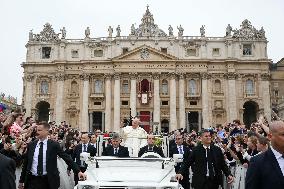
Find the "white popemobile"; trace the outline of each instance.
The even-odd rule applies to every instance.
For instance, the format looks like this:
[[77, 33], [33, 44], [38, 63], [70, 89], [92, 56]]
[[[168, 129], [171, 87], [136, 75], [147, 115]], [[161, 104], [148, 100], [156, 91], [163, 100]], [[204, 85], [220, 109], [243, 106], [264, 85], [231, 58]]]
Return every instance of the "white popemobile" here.
[[170, 158], [161, 158], [158, 154], [151, 152], [146, 153], [140, 158], [126, 158], [108, 157], [104, 156], [100, 157], [89, 157], [89, 153], [82, 152], [81, 156], [81, 160], [86, 162], [88, 164], [88, 168], [85, 173], [87, 176], [87, 180], [83, 181], [79, 181], [78, 185], [73, 189], [183, 189], [175, 179], [175, 168], [174, 170], [175, 161]]

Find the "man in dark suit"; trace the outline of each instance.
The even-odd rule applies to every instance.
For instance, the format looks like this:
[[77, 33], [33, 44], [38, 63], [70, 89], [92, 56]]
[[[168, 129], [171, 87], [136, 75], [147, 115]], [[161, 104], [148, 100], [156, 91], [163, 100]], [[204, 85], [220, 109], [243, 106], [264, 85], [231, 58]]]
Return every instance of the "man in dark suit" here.
[[129, 153], [128, 148], [120, 145], [121, 140], [118, 134], [116, 133], [114, 133], [111, 140], [112, 145], [110, 145], [104, 149], [104, 152], [103, 150], [102, 156], [108, 156], [125, 157], [129, 157]]
[[[171, 146], [170, 150], [169, 151], [169, 157], [173, 157], [174, 154], [181, 154], [183, 155], [183, 159], [187, 159], [189, 156], [191, 152], [189, 148], [185, 145], [184, 146], [184, 141], [183, 134], [182, 136], [179, 132], [175, 137], [175, 144]], [[180, 181], [180, 183], [183, 187], [185, 189], [189, 189], [190, 187], [189, 179], [184, 179]], [[175, 171], [177, 174], [179, 170], [182, 164], [183, 163], [177, 163], [175, 167]], [[189, 178], [189, 169], [187, 169], [184, 173], [184, 177], [187, 178]]]
[[[89, 137], [87, 133], [85, 133], [81, 135], [81, 144], [77, 145], [74, 150], [72, 157], [73, 161], [79, 166], [81, 172], [85, 172], [87, 168], [87, 164], [81, 161], [80, 159], [80, 155], [83, 151], [84, 152], [90, 153], [90, 156], [94, 157], [96, 154], [96, 150], [94, 146], [89, 143]], [[74, 178], [75, 184], [77, 184], [79, 180], [78, 176], [75, 173]], [[69, 168], [68, 168], [69, 170], [71, 169]]]
[[258, 155], [251, 158], [248, 169], [246, 174], [245, 185], [245, 189], [269, 189], [267, 188], [276, 189], [284, 189], [284, 121], [275, 121], [270, 124], [269, 128], [269, 132], [268, 136], [271, 142], [271, 147], [266, 151]]
[[15, 173], [16, 169], [16, 164], [14, 160], [5, 156], [6, 155], [0, 154], [0, 188], [3, 189], [16, 189], [15, 179], [16, 179]]
[[209, 130], [202, 130], [201, 133], [201, 144], [194, 147], [188, 158], [185, 158], [179, 171], [176, 177], [178, 180], [189, 179], [185, 177], [185, 175], [191, 165], [193, 175], [192, 180], [192, 184], [191, 186], [195, 189], [218, 189], [220, 184], [221, 186], [223, 177], [222, 172], [226, 175], [229, 183], [233, 182], [234, 179], [230, 172], [230, 171], [225, 162], [223, 153], [220, 148], [211, 143], [211, 134]]
[[147, 145], [141, 148], [140, 149], [138, 155], [138, 157], [140, 157], [145, 153], [149, 152], [153, 152], [158, 154], [162, 157], [164, 157], [164, 155], [161, 147], [159, 147], [155, 145], [154, 146], [155, 136], [151, 134], [147, 136]]
[[40, 122], [37, 127], [37, 140], [30, 143], [27, 148], [27, 154], [24, 160], [23, 165], [22, 171], [19, 183], [19, 189], [54, 189], [58, 189], [60, 185], [60, 181], [59, 174], [57, 167], [57, 156], [61, 157], [65, 161], [67, 165], [71, 167], [74, 173], [78, 173], [78, 177], [84, 180], [86, 177], [84, 173], [80, 172], [79, 168], [69, 155], [64, 152], [60, 146], [58, 142], [53, 141], [47, 139], [49, 133], [50, 125], [45, 122]]

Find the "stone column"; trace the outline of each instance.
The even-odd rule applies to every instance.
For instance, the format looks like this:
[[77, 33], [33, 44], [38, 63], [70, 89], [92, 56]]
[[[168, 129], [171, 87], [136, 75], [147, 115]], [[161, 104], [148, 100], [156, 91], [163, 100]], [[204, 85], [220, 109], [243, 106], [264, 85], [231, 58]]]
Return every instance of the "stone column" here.
[[161, 130], [160, 113], [161, 115], [160, 110], [160, 93], [159, 91], [160, 87], [159, 78], [159, 74], [153, 74], [154, 85], [153, 98], [154, 107], [153, 116], [153, 122], [157, 122], [159, 123], [158, 126], [158, 132], [162, 131]]
[[136, 91], [136, 74], [132, 74], [130, 75], [131, 81], [131, 85], [130, 98], [130, 102], [131, 114], [132, 116], [136, 116], [137, 112], [136, 114], [136, 96], [137, 98]]
[[270, 122], [271, 120], [271, 110], [270, 93], [270, 85], [269, 87], [270, 74], [266, 73], [262, 73], [264, 74], [261, 74], [261, 79], [262, 93], [263, 99], [262, 99], [264, 111], [264, 116], [266, 116], [268, 121]]
[[208, 128], [210, 126], [209, 123], [209, 109], [208, 98], [209, 100], [208, 93], [208, 79], [209, 75], [207, 73], [203, 73], [202, 76], [202, 91], [201, 89], [202, 97], [202, 119], [203, 117], [202, 126], [204, 128]]
[[27, 116], [31, 116], [32, 114], [31, 110], [32, 108], [32, 101], [33, 95], [32, 91], [33, 89], [33, 85], [32, 80], [33, 82], [34, 76], [32, 75], [26, 75], [24, 78], [26, 83], [25, 94], [25, 102], [26, 114]]
[[227, 73], [226, 78], [227, 76], [228, 83], [227, 87], [228, 95], [228, 107], [229, 113], [228, 111], [229, 117], [228, 115], [229, 120], [228, 120], [229, 122], [233, 121], [233, 120], [238, 118], [237, 113], [237, 101], [236, 86], [236, 82], [237, 74], [235, 73], [229, 72], [231, 73]]
[[111, 127], [111, 107], [112, 109], [111, 104], [111, 75], [105, 75], [105, 131], [109, 131], [108, 132], [112, 130]]
[[170, 91], [170, 131], [176, 130], [177, 128], [176, 110], [176, 79], [175, 79], [176, 77], [174, 73], [173, 72], [170, 76], [170, 89], [169, 87]]
[[181, 74], [179, 76], [179, 119], [180, 125], [179, 123], [180, 127], [178, 128], [186, 128], [185, 117], [185, 109], [184, 92], [184, 76], [185, 75]]
[[80, 128], [82, 132], [88, 132], [89, 130], [89, 120], [88, 115], [89, 111], [88, 103], [89, 105], [89, 83], [90, 75], [88, 74], [84, 74], [80, 76], [83, 81], [83, 85], [82, 100], [81, 105], [82, 103], [81, 116], [81, 121]]
[[60, 73], [59, 73], [55, 76], [56, 82], [56, 94], [55, 111], [55, 119], [57, 124], [59, 124], [63, 121], [64, 117], [63, 108], [64, 110], [64, 81], [65, 77], [64, 74]]
[[89, 132], [93, 132], [93, 113], [89, 113]]
[[120, 128], [120, 78], [119, 74], [115, 74], [114, 77], [114, 81], [115, 79], [114, 84], [114, 118], [113, 122], [114, 124], [113, 131], [115, 132], [119, 132]]

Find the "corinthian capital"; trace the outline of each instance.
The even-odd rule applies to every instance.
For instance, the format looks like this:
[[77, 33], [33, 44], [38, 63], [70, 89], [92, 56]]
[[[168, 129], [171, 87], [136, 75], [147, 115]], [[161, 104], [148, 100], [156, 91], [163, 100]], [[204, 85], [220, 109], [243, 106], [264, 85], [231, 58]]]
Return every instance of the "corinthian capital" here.
[[129, 73], [130, 79], [133, 80], [137, 80], [138, 78], [138, 76], [136, 72], [132, 73]]
[[107, 80], [109, 80], [113, 77], [112, 76], [111, 74], [106, 74], [108, 73], [104, 74], [104, 78]]
[[88, 81], [90, 78], [90, 74], [84, 73], [80, 75], [80, 78], [85, 81]]
[[206, 80], [211, 78], [211, 75], [207, 73], [201, 73], [201, 76], [203, 80]]
[[57, 73], [55, 76], [55, 80], [58, 81], [64, 81], [65, 79], [65, 75], [62, 73]]
[[34, 79], [34, 75], [30, 74], [28, 74], [24, 76], [24, 80], [28, 81], [26, 82], [30, 82]]
[[169, 73], [168, 75], [170, 79], [176, 79], [176, 73], [172, 72], [173, 73]]
[[115, 73], [114, 75], [114, 79], [117, 80], [121, 79], [120, 78], [120, 73]]
[[261, 75], [261, 79], [264, 80], [268, 81], [269, 80], [270, 80], [271, 75], [268, 73], [262, 73]]
[[224, 74], [225, 78], [227, 78], [229, 80], [234, 80], [238, 78], [238, 74], [233, 72], [229, 72], [229, 73]]
[[158, 80], [160, 76], [160, 74], [158, 73], [153, 73], [152, 76], [154, 80]]

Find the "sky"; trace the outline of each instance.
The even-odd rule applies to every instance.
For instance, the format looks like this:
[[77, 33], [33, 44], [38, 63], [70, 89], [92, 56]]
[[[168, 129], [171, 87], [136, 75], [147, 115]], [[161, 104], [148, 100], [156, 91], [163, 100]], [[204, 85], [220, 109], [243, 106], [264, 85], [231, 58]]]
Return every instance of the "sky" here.
[[172, 25], [174, 29], [174, 35], [178, 35], [176, 27], [181, 24], [184, 29], [184, 36], [200, 36], [199, 30], [202, 25], [205, 25], [206, 36], [211, 37], [221, 37], [225, 35], [226, 26], [229, 24], [234, 28], [240, 28], [240, 24], [244, 19], [248, 19], [255, 28], [260, 29], [263, 25], [268, 41], [268, 57], [275, 63], [284, 57], [284, 52], [282, 48], [284, 41], [283, 33], [284, 29], [283, 18], [284, 20], [284, 0], [278, 0], [68, 0], [0, 0], [0, 68], [1, 74], [0, 91], [17, 98], [20, 105], [22, 96], [23, 84], [23, 71], [21, 64], [25, 62], [26, 50], [25, 46], [28, 40], [28, 33], [32, 29], [35, 34], [39, 33], [43, 29], [43, 25], [48, 22], [52, 25], [56, 33], [60, 33], [60, 28], [65, 27], [67, 31], [66, 38], [70, 39], [79, 39], [84, 38], [84, 31], [86, 27], [90, 27], [91, 33], [90, 37], [104, 37], [108, 35], [107, 30], [109, 25], [115, 28], [120, 24], [121, 30], [121, 35], [129, 35], [131, 25], [134, 24], [138, 28], [147, 5], [154, 17], [155, 23], [168, 34], [168, 26]]

